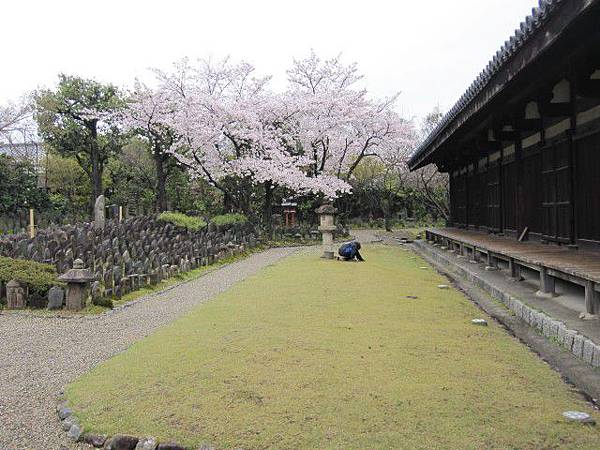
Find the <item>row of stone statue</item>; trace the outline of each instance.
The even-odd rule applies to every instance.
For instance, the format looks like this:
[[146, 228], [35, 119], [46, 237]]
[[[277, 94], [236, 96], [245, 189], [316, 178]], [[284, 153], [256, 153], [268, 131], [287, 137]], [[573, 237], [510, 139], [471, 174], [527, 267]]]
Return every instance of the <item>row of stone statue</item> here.
[[[117, 221], [107, 221], [102, 228], [90, 223], [63, 226], [38, 232], [33, 239], [25, 235], [12, 235], [0, 239], [0, 255], [37, 261], [54, 265], [67, 287], [64, 303], [71, 309], [80, 309], [82, 301], [70, 301], [70, 295], [77, 291], [82, 292], [74, 297], [87, 297], [89, 293], [93, 299], [104, 297], [119, 297], [146, 284], [154, 283], [180, 272], [188, 271], [199, 266], [211, 264], [217, 259], [256, 245], [257, 236], [252, 225], [248, 223], [220, 228], [210, 224], [204, 229], [193, 231], [157, 220], [157, 216], [146, 216]], [[27, 287], [22, 285], [16, 280], [6, 285], [7, 307], [23, 307], [27, 297]], [[48, 306], [53, 308], [63, 304], [58, 288], [48, 294]], [[81, 289], [74, 285], [82, 284]]]

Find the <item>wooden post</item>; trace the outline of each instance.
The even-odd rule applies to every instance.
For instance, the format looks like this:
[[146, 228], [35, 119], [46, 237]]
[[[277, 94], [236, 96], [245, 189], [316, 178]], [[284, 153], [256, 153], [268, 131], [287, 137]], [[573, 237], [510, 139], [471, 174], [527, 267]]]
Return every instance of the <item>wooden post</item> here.
[[515, 151], [515, 162], [517, 175], [516, 180], [515, 213], [514, 211], [515, 227], [518, 235], [525, 226], [526, 226], [523, 215], [524, 202], [523, 183], [523, 174], [524, 170], [523, 163], [523, 159], [522, 136], [520, 130], [516, 130], [517, 137], [514, 141]]
[[600, 310], [600, 298], [598, 292], [595, 291], [593, 282], [589, 280], [585, 280], [585, 302], [586, 312], [591, 315], [599, 314]]
[[576, 185], [575, 179], [576, 175], [575, 160], [576, 144], [574, 138], [577, 126], [577, 107], [576, 100], [577, 78], [573, 66], [569, 69], [571, 73], [569, 78], [570, 90], [570, 103], [571, 107], [570, 122], [570, 129], [568, 130], [569, 150], [569, 198], [570, 202], [569, 233], [569, 243], [571, 247], [575, 247], [577, 235], [576, 232], [576, 211], [575, 207], [576, 197], [575, 193]]
[[499, 233], [502, 234], [504, 233], [504, 222], [505, 224], [504, 215], [504, 196], [503, 185], [504, 187], [503, 178], [503, 172], [504, 152], [503, 143], [501, 143], [499, 151], [500, 153], [498, 161], [498, 185], [499, 209], [498, 213], [499, 217]]
[[30, 207], [29, 212], [29, 234], [30, 238], [34, 238], [35, 236], [35, 216], [34, 209]]
[[123, 218], [123, 206], [119, 206], [119, 222], [122, 222]]
[[473, 246], [472, 249], [472, 259], [469, 261], [472, 263], [478, 263], [479, 261], [479, 257], [478, 250], [476, 246]]
[[515, 258], [509, 258], [509, 263], [510, 277], [515, 281], [519, 281], [523, 280], [523, 278], [521, 274], [521, 266], [513, 259]]
[[491, 271], [496, 270], [498, 269], [497, 260], [497, 259], [489, 249], [487, 252], [487, 263], [485, 269], [487, 271]]
[[550, 276], [547, 271], [546, 267], [542, 266], [539, 271], [540, 275], [540, 288], [538, 292], [537, 290], [536, 296], [541, 297], [552, 297], [556, 296], [555, 287], [555, 281], [554, 277]]

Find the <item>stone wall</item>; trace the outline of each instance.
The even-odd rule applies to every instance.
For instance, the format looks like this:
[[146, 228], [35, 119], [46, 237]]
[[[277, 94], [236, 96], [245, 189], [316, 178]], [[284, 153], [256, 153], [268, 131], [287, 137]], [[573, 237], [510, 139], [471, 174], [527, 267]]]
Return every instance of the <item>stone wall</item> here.
[[92, 284], [92, 297], [113, 296], [119, 297], [130, 290], [134, 290], [142, 284], [159, 281], [180, 271], [187, 271], [202, 265], [207, 265], [222, 257], [227, 256], [256, 245], [257, 235], [251, 224], [219, 228], [211, 224], [199, 231], [191, 231], [157, 220], [157, 216], [145, 216], [127, 219], [122, 222], [107, 221], [103, 230], [96, 230], [92, 223], [64, 226], [52, 229], [40, 230], [32, 240], [25, 234], [12, 235], [0, 237], [0, 256], [28, 259], [55, 265], [59, 274], [64, 273], [72, 267], [75, 259], [79, 258], [94, 273], [96, 281]]

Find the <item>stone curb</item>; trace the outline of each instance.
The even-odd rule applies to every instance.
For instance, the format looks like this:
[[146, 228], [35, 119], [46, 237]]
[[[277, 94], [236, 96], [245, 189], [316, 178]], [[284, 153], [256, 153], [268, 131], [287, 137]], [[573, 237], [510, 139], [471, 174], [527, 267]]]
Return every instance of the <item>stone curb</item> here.
[[473, 272], [452, 263], [452, 261], [440, 253], [428, 248], [427, 244], [421, 241], [414, 244], [420, 251], [424, 252], [430, 257], [445, 265], [451, 265], [452, 269], [461, 277], [487, 292], [493, 297], [500, 301], [522, 321], [535, 329], [549, 340], [558, 344], [594, 368], [600, 367], [600, 346], [576, 330], [570, 329], [562, 322], [554, 319], [546, 314], [530, 307], [515, 297], [506, 293]]
[[70, 441], [86, 444], [92, 448], [100, 448], [104, 450], [216, 450], [215, 447], [209, 444], [204, 444], [194, 449], [180, 445], [172, 441], [164, 442], [158, 442], [156, 438], [147, 436], [140, 437], [118, 434], [111, 437], [106, 435], [85, 432], [85, 430], [73, 413], [72, 409], [68, 407], [66, 401], [62, 400], [57, 405], [56, 410], [58, 418], [61, 422], [61, 427], [65, 430]]

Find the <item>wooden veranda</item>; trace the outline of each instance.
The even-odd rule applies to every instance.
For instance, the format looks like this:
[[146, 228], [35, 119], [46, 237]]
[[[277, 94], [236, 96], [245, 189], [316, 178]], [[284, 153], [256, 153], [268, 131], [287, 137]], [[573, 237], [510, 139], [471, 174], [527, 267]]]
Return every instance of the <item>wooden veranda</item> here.
[[472, 261], [477, 262], [484, 258], [488, 269], [493, 270], [499, 268], [499, 261], [506, 262], [511, 277], [516, 280], [521, 280], [521, 268], [525, 267], [538, 272], [540, 277], [540, 286], [539, 295], [550, 297], [556, 295], [555, 286], [555, 279], [560, 279], [581, 286], [585, 289], [585, 302], [587, 314], [594, 315], [600, 313], [600, 252], [579, 250], [574, 250], [564, 246], [549, 245], [536, 242], [520, 242], [513, 239], [477, 231], [454, 228], [444, 228], [442, 229], [427, 229], [426, 234], [427, 241], [441, 246], [464, 257], [469, 257]]

